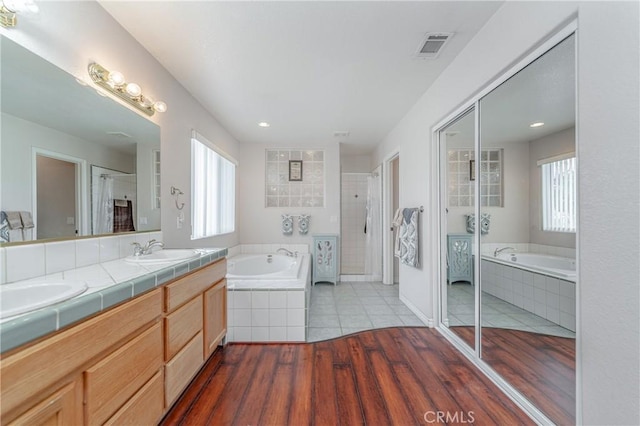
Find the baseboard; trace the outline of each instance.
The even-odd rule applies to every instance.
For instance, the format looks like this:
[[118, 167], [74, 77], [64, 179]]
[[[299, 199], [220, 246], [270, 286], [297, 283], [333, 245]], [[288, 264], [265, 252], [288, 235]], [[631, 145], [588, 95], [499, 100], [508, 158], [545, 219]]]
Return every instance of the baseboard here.
[[406, 298], [401, 294], [400, 294], [399, 298], [417, 317], [428, 327], [433, 328], [434, 326], [434, 320], [427, 317], [414, 305]]

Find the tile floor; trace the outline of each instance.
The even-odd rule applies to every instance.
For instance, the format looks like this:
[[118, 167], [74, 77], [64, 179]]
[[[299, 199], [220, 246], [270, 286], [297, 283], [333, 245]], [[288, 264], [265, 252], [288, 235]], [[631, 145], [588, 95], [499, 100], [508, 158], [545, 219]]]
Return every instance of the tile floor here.
[[396, 326], [426, 326], [399, 299], [399, 285], [384, 285], [379, 282], [340, 282], [337, 286], [327, 283], [319, 283], [312, 287], [307, 341], [311, 342], [325, 340], [365, 330]]
[[[575, 338], [575, 333], [543, 318], [493, 296], [483, 292], [482, 299], [482, 320], [483, 326], [522, 330], [563, 337]], [[450, 327], [474, 325], [474, 287], [465, 283], [454, 283], [448, 287], [448, 301], [449, 323]]]

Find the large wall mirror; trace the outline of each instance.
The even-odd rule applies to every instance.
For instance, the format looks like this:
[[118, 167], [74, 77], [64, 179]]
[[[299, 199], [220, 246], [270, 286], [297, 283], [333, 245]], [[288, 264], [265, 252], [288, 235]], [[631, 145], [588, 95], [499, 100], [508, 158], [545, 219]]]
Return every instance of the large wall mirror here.
[[559, 35], [539, 54], [498, 85], [485, 92], [473, 102], [473, 108], [462, 113], [437, 129], [440, 157], [442, 279], [440, 285], [441, 325], [458, 337], [458, 344], [473, 350], [488, 372], [506, 383], [540, 421], [558, 424], [576, 424], [575, 405], [576, 301], [577, 169], [575, 123], [576, 112], [575, 37], [569, 29], [564, 36]]
[[156, 124], [128, 109], [40, 57], [5, 37], [1, 37], [1, 171], [0, 209], [2, 213], [2, 243], [54, 239], [160, 229], [160, 129]]

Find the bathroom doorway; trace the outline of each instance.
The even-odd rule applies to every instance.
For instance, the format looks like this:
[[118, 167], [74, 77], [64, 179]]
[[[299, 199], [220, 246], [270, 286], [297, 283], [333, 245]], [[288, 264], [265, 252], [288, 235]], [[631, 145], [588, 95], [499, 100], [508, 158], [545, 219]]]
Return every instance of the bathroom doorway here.
[[399, 199], [400, 153], [396, 150], [386, 158], [383, 164], [383, 174], [384, 178], [383, 193], [383, 281], [384, 284], [392, 285], [399, 282], [399, 265], [398, 260], [394, 255], [394, 250], [396, 231], [392, 224], [394, 216], [400, 205]]
[[56, 153], [39, 150], [35, 150], [33, 155], [34, 173], [33, 210], [32, 214], [34, 219], [33, 239], [62, 238], [79, 236], [83, 225], [82, 208], [83, 202], [82, 189], [83, 185], [82, 180], [84, 164], [84, 160]]

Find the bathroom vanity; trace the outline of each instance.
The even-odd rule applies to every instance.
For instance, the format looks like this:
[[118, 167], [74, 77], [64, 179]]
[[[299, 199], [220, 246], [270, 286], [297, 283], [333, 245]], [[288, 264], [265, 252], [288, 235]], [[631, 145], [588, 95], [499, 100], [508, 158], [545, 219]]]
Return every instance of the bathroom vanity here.
[[[2, 400], [0, 418], [2, 424], [51, 424], [64, 425], [97, 424], [155, 424], [161, 419], [226, 335], [226, 259], [208, 255], [207, 259], [175, 267], [174, 278], [65, 328], [3, 353], [0, 366]], [[156, 272], [155, 282], [161, 274]]]

